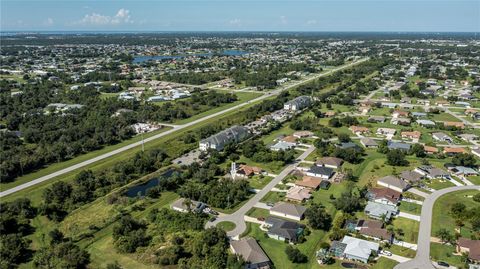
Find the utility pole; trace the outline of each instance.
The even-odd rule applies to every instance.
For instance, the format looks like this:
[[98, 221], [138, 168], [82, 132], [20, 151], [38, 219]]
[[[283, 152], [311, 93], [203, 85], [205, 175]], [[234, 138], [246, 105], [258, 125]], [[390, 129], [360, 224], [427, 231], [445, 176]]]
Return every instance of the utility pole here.
[[141, 133], [142, 139], [142, 152], [144, 152], [144, 137], [143, 132]]

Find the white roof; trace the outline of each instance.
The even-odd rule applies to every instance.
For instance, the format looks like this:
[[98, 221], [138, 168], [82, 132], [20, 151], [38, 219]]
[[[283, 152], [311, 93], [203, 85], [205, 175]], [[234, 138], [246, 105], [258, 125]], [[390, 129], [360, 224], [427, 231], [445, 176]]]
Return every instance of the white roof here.
[[367, 259], [370, 257], [372, 251], [378, 251], [379, 247], [379, 244], [377, 243], [348, 236], [345, 236], [342, 241], [342, 243], [346, 244], [346, 248], [345, 249], [344, 254], [351, 255]]

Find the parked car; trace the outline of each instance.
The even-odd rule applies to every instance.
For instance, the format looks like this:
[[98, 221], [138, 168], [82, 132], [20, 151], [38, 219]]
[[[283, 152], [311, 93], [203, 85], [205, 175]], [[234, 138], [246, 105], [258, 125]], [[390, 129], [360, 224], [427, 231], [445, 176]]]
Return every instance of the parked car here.
[[382, 252], [381, 253], [387, 256], [392, 256], [392, 253], [391, 252], [386, 250], [382, 250]]
[[438, 264], [438, 265], [443, 267], [447, 267], [447, 268], [451, 266], [447, 263], [442, 261], [440, 261], [436, 263]]

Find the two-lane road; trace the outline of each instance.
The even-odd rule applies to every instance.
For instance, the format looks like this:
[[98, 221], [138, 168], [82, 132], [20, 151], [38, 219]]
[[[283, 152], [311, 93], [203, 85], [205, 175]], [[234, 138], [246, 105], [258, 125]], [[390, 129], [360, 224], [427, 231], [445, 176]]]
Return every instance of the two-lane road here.
[[466, 190], [480, 190], [480, 186], [459, 186], [455, 187], [451, 187], [439, 190], [434, 192], [427, 197], [423, 203], [422, 207], [420, 225], [418, 238], [417, 251], [415, 258], [407, 262], [401, 263], [394, 267], [394, 269], [435, 269], [430, 258], [430, 241], [432, 226], [432, 221], [433, 207], [436, 200], [443, 195], [449, 193], [457, 191]]
[[[235, 110], [237, 110], [251, 103], [259, 101], [281, 93], [282, 91], [290, 89], [311, 81], [320, 77], [329, 75], [340, 70], [345, 69], [365, 61], [370, 58], [364, 58], [362, 59], [328, 71], [327, 72], [318, 74], [308, 78], [270, 92], [251, 100], [206, 116], [185, 124], [177, 125], [170, 130], [158, 134], [145, 139], [144, 142], [147, 142], [155, 140], [191, 126], [198, 124], [207, 120]], [[17, 192], [36, 185], [59, 176], [63, 175], [96, 162], [142, 145], [142, 141], [139, 141], [90, 159], [52, 173], [22, 184], [4, 191], [0, 192], [0, 198]]]

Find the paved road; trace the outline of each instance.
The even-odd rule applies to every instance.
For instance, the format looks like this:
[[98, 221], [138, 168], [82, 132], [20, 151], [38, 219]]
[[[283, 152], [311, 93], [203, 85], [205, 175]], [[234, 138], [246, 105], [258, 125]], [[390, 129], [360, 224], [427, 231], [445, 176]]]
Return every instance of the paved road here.
[[457, 186], [439, 190], [434, 192], [427, 197], [423, 203], [421, 214], [421, 218], [419, 232], [417, 248], [417, 252], [415, 258], [407, 262], [401, 263], [394, 267], [394, 269], [435, 269], [430, 258], [430, 241], [432, 226], [432, 216], [433, 206], [436, 200], [441, 196], [448, 193], [456, 191], [465, 190], [473, 190], [475, 189], [480, 190], [480, 186]]
[[[295, 169], [299, 162], [288, 166], [277, 176], [273, 179], [262, 189], [258, 192], [250, 199], [240, 208], [232, 214], [219, 217], [213, 222], [207, 222], [206, 228], [212, 227], [219, 223], [219, 222], [226, 221], [232, 222], [236, 224], [236, 228], [231, 231], [227, 232], [227, 235], [232, 238], [236, 238], [243, 233], [246, 229], [246, 224], [244, 218], [246, 214], [251, 208], [256, 206], [264, 196], [278, 184], [284, 178], [293, 170]], [[315, 146], [310, 146], [298, 159], [303, 160], [311, 153], [315, 150]]]
[[[145, 139], [145, 143], [165, 136], [177, 131], [197, 124], [207, 120], [213, 118], [231, 111], [237, 110], [242, 107], [248, 104], [262, 100], [281, 93], [282, 91], [287, 90], [316, 79], [320, 77], [327, 76], [333, 73], [368, 60], [368, 58], [364, 58], [360, 60], [328, 71], [324, 73], [321, 73], [289, 85], [267, 93], [261, 96], [244, 103], [231, 107], [204, 117], [182, 125], [174, 125], [173, 129], [158, 134]], [[128, 150], [142, 145], [142, 141], [139, 141], [93, 158], [79, 163], [66, 168], [33, 180], [1, 192], [0, 193], [0, 198], [22, 190], [33, 186], [56, 177], [62, 175], [104, 159]]]

